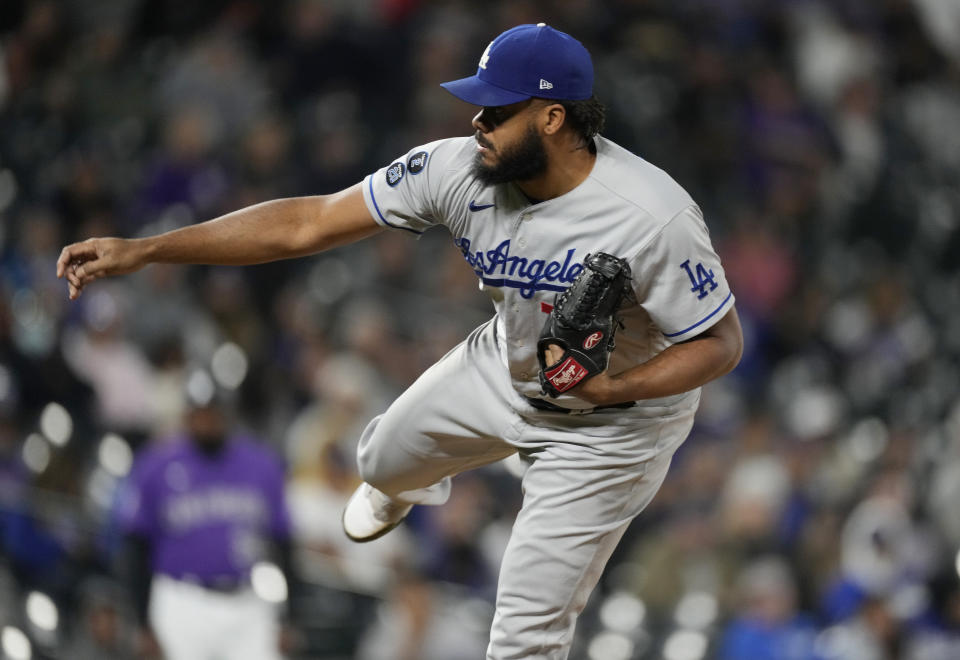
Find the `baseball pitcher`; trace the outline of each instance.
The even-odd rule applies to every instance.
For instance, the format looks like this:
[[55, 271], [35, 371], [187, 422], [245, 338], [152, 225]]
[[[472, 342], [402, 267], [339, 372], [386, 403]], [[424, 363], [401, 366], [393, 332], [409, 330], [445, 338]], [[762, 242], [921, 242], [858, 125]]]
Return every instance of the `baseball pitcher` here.
[[251, 264], [316, 253], [390, 229], [416, 236], [438, 224], [444, 226], [494, 304], [495, 315], [425, 373], [381, 415], [370, 422], [360, 441], [357, 466], [364, 481], [343, 512], [344, 532], [358, 543], [377, 538], [401, 522], [414, 504], [440, 505], [448, 498], [452, 475], [519, 453], [525, 464], [523, 503], [502, 562], [487, 658], [567, 658], [577, 618], [626, 528], [653, 498], [664, 478], [672, 456], [692, 427], [701, 385], [730, 371], [739, 360], [743, 340], [731, 293], [698, 205], [667, 173], [601, 136], [605, 108], [593, 95], [593, 66], [587, 50], [575, 39], [542, 23], [514, 27], [495, 38], [482, 54], [476, 74], [442, 85], [453, 95], [478, 108], [471, 136], [445, 139], [416, 147], [354, 186], [334, 194], [269, 201], [200, 224], [144, 239], [96, 238], [65, 247], [57, 265], [73, 299], [97, 278], [134, 271], [149, 263]]

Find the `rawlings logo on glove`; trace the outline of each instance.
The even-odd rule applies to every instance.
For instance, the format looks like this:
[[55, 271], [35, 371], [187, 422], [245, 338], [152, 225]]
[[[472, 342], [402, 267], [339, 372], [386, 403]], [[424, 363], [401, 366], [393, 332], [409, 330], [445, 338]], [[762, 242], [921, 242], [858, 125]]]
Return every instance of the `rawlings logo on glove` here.
[[[597, 253], [586, 256], [583, 269], [570, 287], [556, 297], [554, 306], [541, 332], [538, 342], [538, 357], [540, 364], [540, 383], [544, 393], [555, 397], [605, 369], [614, 346], [614, 335], [620, 320], [615, 315], [629, 289], [631, 273], [626, 261], [605, 253]], [[565, 352], [555, 364], [546, 365], [546, 349], [551, 344], [558, 346]]]

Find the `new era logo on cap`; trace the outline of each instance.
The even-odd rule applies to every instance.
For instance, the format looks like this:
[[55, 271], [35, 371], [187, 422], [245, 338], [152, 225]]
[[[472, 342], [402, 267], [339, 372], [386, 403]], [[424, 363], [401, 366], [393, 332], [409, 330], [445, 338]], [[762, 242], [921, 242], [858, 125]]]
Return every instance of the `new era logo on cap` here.
[[506, 31], [494, 39], [483, 52], [475, 75], [442, 84], [445, 89], [461, 99], [475, 105], [495, 107], [519, 102], [534, 97], [562, 100], [586, 100], [593, 94], [593, 67], [589, 53], [581, 43], [572, 37], [543, 23], [521, 25]]

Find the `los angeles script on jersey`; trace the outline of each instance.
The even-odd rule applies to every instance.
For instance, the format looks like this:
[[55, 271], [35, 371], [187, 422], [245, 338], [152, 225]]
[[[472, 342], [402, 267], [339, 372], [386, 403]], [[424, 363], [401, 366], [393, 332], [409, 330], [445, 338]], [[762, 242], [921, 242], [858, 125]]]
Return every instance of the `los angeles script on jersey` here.
[[582, 263], [574, 262], [575, 248], [568, 249], [563, 261], [536, 259], [510, 255], [511, 240], [507, 239], [491, 250], [471, 250], [471, 241], [467, 237], [453, 240], [478, 276], [487, 286], [517, 288], [523, 298], [531, 298], [536, 290], [563, 292], [583, 269]]

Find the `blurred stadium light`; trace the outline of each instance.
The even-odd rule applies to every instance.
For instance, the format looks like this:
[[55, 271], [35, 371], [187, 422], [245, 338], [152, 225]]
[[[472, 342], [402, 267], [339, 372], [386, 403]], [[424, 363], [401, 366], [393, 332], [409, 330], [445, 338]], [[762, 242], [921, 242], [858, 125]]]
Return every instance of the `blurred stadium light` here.
[[663, 655], [666, 660], [700, 660], [705, 657], [708, 647], [708, 638], [703, 632], [689, 630], [676, 630], [668, 636], [663, 648]]
[[8, 660], [30, 660], [32, 657], [32, 648], [28, 637], [20, 629], [13, 626], [5, 626], [0, 633], [0, 647]]
[[22, 458], [24, 463], [30, 471], [36, 474], [43, 473], [48, 466], [51, 458], [51, 453], [49, 445], [46, 439], [41, 434], [33, 433], [28, 436], [24, 442], [22, 449]]
[[133, 462], [133, 452], [126, 440], [116, 433], [108, 433], [103, 436], [98, 449], [98, 459], [100, 464], [108, 473], [117, 478], [124, 478], [129, 472]]
[[635, 595], [625, 592], [616, 592], [607, 597], [600, 608], [599, 617], [602, 624], [609, 630], [624, 633], [629, 633], [638, 629], [643, 625], [646, 615], [646, 608], [642, 600]]
[[59, 623], [59, 612], [57, 607], [53, 600], [46, 594], [38, 591], [32, 591], [27, 595], [25, 603], [25, 610], [27, 617], [31, 624], [41, 631], [52, 632], [57, 630]]
[[223, 344], [214, 352], [211, 362], [211, 370], [214, 378], [219, 385], [229, 390], [235, 390], [241, 385], [246, 377], [248, 369], [248, 358], [242, 348], [234, 343], [228, 342]]
[[73, 420], [68, 410], [58, 402], [50, 402], [43, 410], [40, 417], [40, 430], [49, 441], [59, 447], [65, 446], [70, 439], [73, 431]]
[[634, 651], [634, 642], [624, 634], [610, 631], [603, 631], [594, 636], [589, 645], [588, 654], [590, 660], [630, 660]]
[[288, 596], [288, 587], [282, 571], [276, 565], [269, 562], [259, 562], [251, 569], [251, 582], [253, 590], [259, 597], [268, 602], [278, 604], [286, 601]]
[[676, 606], [674, 618], [678, 626], [685, 629], [703, 630], [715, 623], [719, 613], [719, 606], [715, 595], [701, 591], [687, 593], [683, 595]]

